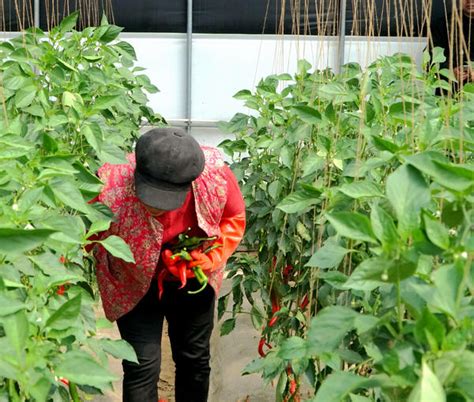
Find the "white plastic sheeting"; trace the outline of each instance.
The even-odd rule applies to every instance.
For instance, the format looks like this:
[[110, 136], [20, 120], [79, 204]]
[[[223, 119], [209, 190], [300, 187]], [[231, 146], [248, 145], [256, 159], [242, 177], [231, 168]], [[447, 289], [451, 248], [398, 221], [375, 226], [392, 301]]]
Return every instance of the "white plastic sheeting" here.
[[[193, 38], [192, 75], [191, 89], [192, 97], [192, 122], [213, 122], [221, 120], [228, 120], [237, 112], [243, 109], [242, 102], [231, 98], [240, 89], [253, 89], [261, 78], [271, 74], [286, 72], [292, 73], [296, 71], [297, 59], [305, 58], [316, 68], [336, 67], [338, 41], [336, 37], [291, 37], [252, 35], [217, 35], [195, 34]], [[186, 119], [185, 111], [186, 59], [186, 36], [182, 34], [124, 34], [123, 39], [129, 42], [135, 47], [138, 58], [138, 65], [145, 67], [153, 83], [159, 87], [161, 92], [150, 97], [152, 107], [170, 121]], [[365, 66], [380, 56], [401, 52], [411, 54], [420, 65], [425, 39], [347, 37], [345, 42], [345, 61], [357, 62]]]

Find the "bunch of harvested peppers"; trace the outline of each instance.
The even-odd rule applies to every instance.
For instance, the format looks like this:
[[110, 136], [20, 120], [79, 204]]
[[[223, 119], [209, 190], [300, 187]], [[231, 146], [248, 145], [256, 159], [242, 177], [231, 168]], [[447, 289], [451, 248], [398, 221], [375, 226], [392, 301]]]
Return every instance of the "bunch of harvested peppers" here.
[[163, 281], [169, 273], [180, 280], [181, 284], [180, 289], [186, 286], [188, 278], [195, 277], [201, 286], [197, 291], [187, 291], [191, 294], [195, 294], [204, 290], [208, 282], [208, 278], [201, 266], [188, 267], [188, 264], [194, 260], [193, 255], [197, 251], [205, 254], [222, 245], [213, 243], [217, 238], [216, 236], [212, 237], [203, 237], [189, 236], [188, 231], [178, 235], [178, 239], [175, 243], [169, 244], [167, 248], [162, 251], [162, 258], [166, 268], [161, 271], [158, 276], [158, 284], [159, 298], [161, 298], [163, 291]]

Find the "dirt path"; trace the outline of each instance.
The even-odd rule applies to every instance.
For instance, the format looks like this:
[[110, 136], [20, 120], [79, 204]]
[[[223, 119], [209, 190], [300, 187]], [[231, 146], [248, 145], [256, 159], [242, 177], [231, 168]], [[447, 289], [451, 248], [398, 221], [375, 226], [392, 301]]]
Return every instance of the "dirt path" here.
[[[251, 324], [249, 316], [245, 314], [238, 318], [236, 327], [232, 333], [223, 337], [219, 337], [219, 323], [216, 324], [211, 340], [211, 381], [209, 402], [270, 402], [274, 400], [274, 391], [270, 386], [266, 387], [258, 375], [241, 376], [242, 370], [256, 355], [258, 340], [258, 334]], [[160, 398], [164, 398], [174, 402], [174, 364], [172, 360], [170, 346], [165, 326], [162, 344], [162, 365], [159, 386]], [[114, 392], [110, 392], [103, 396], [94, 398], [93, 401], [100, 402], [121, 402], [121, 381], [114, 383]], [[115, 323], [113, 328], [100, 331], [100, 336], [116, 339], [120, 338]], [[111, 358], [110, 362], [113, 372], [122, 377], [121, 361]], [[222, 292], [226, 292], [232, 285], [224, 281]]]

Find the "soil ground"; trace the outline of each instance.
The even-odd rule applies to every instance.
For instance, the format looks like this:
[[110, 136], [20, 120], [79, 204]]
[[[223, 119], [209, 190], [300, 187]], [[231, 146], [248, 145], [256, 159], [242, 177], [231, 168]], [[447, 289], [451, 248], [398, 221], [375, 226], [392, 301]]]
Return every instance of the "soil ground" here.
[[[257, 348], [259, 337], [258, 333], [252, 325], [248, 314], [243, 314], [238, 318], [236, 327], [233, 332], [223, 337], [219, 336], [219, 323], [216, 323], [211, 342], [211, 382], [209, 398], [209, 402], [270, 402], [274, 400], [274, 390], [270, 385], [266, 387], [258, 374], [244, 376], [240, 375], [243, 369], [253, 358], [257, 357]], [[166, 399], [170, 402], [174, 402], [174, 367], [167, 332], [165, 326], [162, 344], [162, 357], [161, 378], [158, 386], [160, 397]], [[110, 392], [103, 396], [92, 398], [97, 402], [118, 402], [122, 401], [121, 388], [121, 381], [114, 383], [114, 392]], [[101, 331], [100, 336], [116, 339], [120, 338], [115, 323], [113, 328]], [[111, 358], [110, 365], [114, 373], [122, 377], [121, 361]], [[231, 288], [230, 282], [224, 281], [221, 292], [222, 295]]]

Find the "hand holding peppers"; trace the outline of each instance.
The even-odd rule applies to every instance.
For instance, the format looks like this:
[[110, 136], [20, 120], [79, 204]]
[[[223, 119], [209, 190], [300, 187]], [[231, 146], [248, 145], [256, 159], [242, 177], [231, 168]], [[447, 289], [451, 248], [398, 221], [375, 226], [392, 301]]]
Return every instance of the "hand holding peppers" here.
[[188, 264], [188, 267], [191, 268], [198, 266], [200, 266], [202, 270], [206, 271], [210, 271], [213, 269], [214, 265], [209, 255], [197, 249], [190, 252], [190, 255], [192, 259]]
[[212, 261], [205, 254], [220, 245], [214, 245], [201, 252], [204, 245], [208, 242], [216, 239], [215, 237], [211, 238], [207, 238], [191, 237], [185, 233], [178, 235], [178, 242], [173, 245], [171, 249], [166, 249], [162, 251], [162, 260], [166, 269], [159, 274], [158, 281], [159, 292], [160, 298], [163, 291], [163, 283], [167, 273], [169, 273], [180, 280], [181, 284], [180, 289], [187, 285], [187, 278], [195, 277], [201, 285], [201, 288], [196, 291], [188, 293], [198, 293], [206, 287], [208, 282], [207, 276], [203, 270], [210, 271], [212, 268]]
[[243, 235], [245, 228], [245, 213], [243, 212], [235, 216], [223, 218], [219, 224], [220, 234], [219, 238], [215, 237], [208, 237], [202, 238], [189, 236], [186, 232], [179, 234], [177, 242], [171, 245], [170, 250], [163, 250], [162, 254], [162, 258], [166, 268], [158, 277], [159, 287], [163, 288], [163, 281], [168, 273], [170, 273], [181, 281], [181, 287], [185, 287], [187, 278], [195, 277], [202, 286], [199, 290], [189, 293], [196, 293], [204, 289], [207, 284], [207, 274], [223, 266], [229, 257], [236, 249]]

